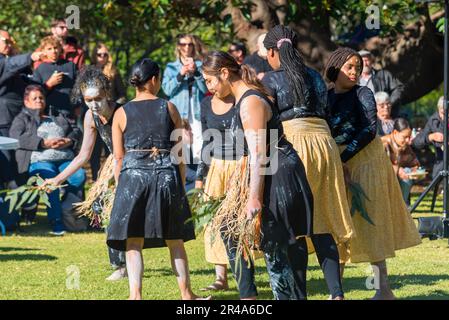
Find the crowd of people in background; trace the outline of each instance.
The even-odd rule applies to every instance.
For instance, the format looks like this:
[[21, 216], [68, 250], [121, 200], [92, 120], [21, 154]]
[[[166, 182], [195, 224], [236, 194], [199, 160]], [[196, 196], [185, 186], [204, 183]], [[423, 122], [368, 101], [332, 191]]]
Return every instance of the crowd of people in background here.
[[[153, 230], [144, 232], [132, 220], [133, 201], [143, 197], [139, 190], [156, 186], [158, 181], [142, 178], [134, 185], [135, 195], [124, 192], [145, 166], [138, 151], [154, 147], [146, 142], [157, 136], [158, 155], [168, 147], [169, 129], [182, 128], [188, 156], [183, 186], [170, 186], [157, 204], [170, 203], [170, 214], [185, 210], [185, 191], [203, 187], [208, 195], [225, 196], [237, 164], [235, 152], [229, 159], [224, 156], [233, 144], [213, 145], [214, 158], [211, 164], [204, 163], [203, 151], [210, 142], [204, 135], [205, 129], [217, 129], [225, 136], [238, 119], [243, 130], [249, 125], [235, 113], [247, 107], [244, 101], [252, 101], [257, 110], [247, 109], [268, 128], [282, 128], [284, 135], [275, 143], [296, 151], [284, 159], [283, 170], [272, 177], [267, 188], [273, 193], [253, 196], [270, 208], [270, 216], [290, 221], [286, 230], [265, 231], [265, 240], [275, 242], [284, 235], [287, 239], [278, 247], [268, 245], [263, 249], [274, 295], [277, 299], [306, 298], [307, 255], [316, 251], [332, 299], [344, 299], [341, 276], [345, 262], [369, 262], [381, 269], [381, 287], [377, 298], [390, 298], [394, 296], [388, 284], [385, 259], [394, 256], [394, 250], [418, 244], [408, 218], [400, 215], [407, 208], [395, 198], [399, 189], [406, 204], [410, 205], [410, 194], [414, 181], [411, 177], [421, 166], [415, 151], [433, 145], [436, 151], [433, 172], [434, 177], [441, 170], [443, 157], [443, 98], [438, 101], [438, 111], [431, 116], [423, 129], [414, 130], [401, 111], [404, 84], [387, 70], [374, 68], [376, 57], [369, 51], [337, 50], [329, 59], [324, 76], [306, 65], [296, 47], [298, 38], [286, 27], [275, 28], [257, 38], [256, 51], [249, 54], [246, 44], [237, 41], [230, 43], [227, 53], [208, 52], [201, 39], [191, 34], [181, 34], [176, 39], [176, 59], [166, 65], [162, 72], [152, 60], [138, 61], [131, 72], [130, 83], [136, 90], [136, 97], [130, 102], [123, 79], [106, 44], [100, 42], [95, 45], [88, 67], [85, 53], [74, 36], [70, 36], [64, 19], [54, 19], [49, 33], [33, 53], [19, 54], [13, 36], [0, 29], [0, 136], [19, 140], [19, 150], [0, 152], [0, 185], [13, 189], [25, 183], [29, 177], [37, 174], [57, 185], [66, 181], [65, 188], [50, 193], [47, 213], [52, 235], [62, 236], [66, 230], [77, 231], [64, 222], [63, 202], [71, 204], [85, 199], [86, 172], [82, 167], [89, 161], [93, 180], [97, 180], [104, 158], [114, 151], [133, 174], [121, 175], [108, 238], [110, 261], [115, 271], [108, 280], [118, 280], [130, 274], [130, 296], [140, 298], [142, 264], [141, 249], [160, 245], [142, 240], [162, 234], [165, 222]], [[205, 240], [206, 260], [215, 266], [216, 280], [204, 290], [228, 290], [227, 264], [231, 266], [242, 299], [254, 299], [257, 295], [253, 268], [237, 257], [233, 240], [223, 236], [221, 241], [211, 244], [211, 229], [207, 226]], [[345, 188], [348, 176], [366, 186], [365, 179], [385, 178], [386, 186], [368, 186], [366, 191], [379, 197], [370, 201], [372, 218], [379, 218], [379, 211], [397, 210], [391, 221], [402, 225], [405, 239], [393, 239], [391, 244], [380, 241], [379, 230], [366, 227], [363, 220], [351, 222]], [[194, 238], [193, 231], [172, 222], [167, 242], [183, 298], [196, 298], [191, 290], [184, 242]], [[274, 188], [283, 184], [293, 187], [298, 196], [286, 201], [285, 213], [273, 203], [284, 201]], [[35, 221], [39, 199], [22, 207], [20, 219], [28, 225]], [[387, 154], [400, 189], [396, 188], [388, 170], [382, 166]], [[351, 237], [364, 231], [377, 247]], [[297, 230], [290, 215], [294, 208], [303, 227]], [[155, 127], [149, 127], [138, 118], [162, 121]], [[169, 165], [169, 159], [163, 158], [177, 178], [181, 168]], [[130, 219], [127, 231], [116, 219]], [[326, 184], [329, 177], [338, 182], [334, 185]], [[385, 234], [393, 236], [394, 226]], [[290, 278], [281, 279], [280, 274], [289, 274]], [[385, 202], [395, 204], [385, 210]], [[254, 213], [260, 210], [254, 201]], [[328, 93], [324, 77], [331, 88]], [[1, 211], [8, 210], [1, 202]], [[222, 141], [233, 141], [231, 136]]]

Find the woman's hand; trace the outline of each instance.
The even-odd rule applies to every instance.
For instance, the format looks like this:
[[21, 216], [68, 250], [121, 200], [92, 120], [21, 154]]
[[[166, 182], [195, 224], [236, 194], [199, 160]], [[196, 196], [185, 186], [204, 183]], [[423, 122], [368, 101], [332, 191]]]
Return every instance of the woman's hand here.
[[404, 169], [405, 168], [400, 167], [398, 171], [398, 177], [402, 180], [409, 180], [409, 176], [406, 173]]
[[46, 191], [48, 193], [54, 190], [48, 187], [54, 187], [58, 186], [62, 184], [62, 180], [61, 182], [56, 176], [55, 178], [47, 179], [46, 178], [44, 182], [40, 187], [40, 189], [42, 189]]
[[60, 139], [61, 138], [52, 138], [50, 139], [43, 139], [41, 143], [41, 146], [45, 149], [56, 149], [59, 143]]
[[63, 72], [56, 72], [51, 75], [51, 76], [45, 83], [47, 87], [51, 88], [56, 86], [61, 83], [62, 83], [64, 74]]
[[69, 138], [60, 138], [58, 142], [56, 144], [54, 148], [57, 149], [64, 149], [69, 147], [73, 144], [71, 139]]
[[262, 203], [259, 199], [253, 198], [254, 199], [249, 199], [249, 200], [246, 206], [246, 212], [247, 218], [248, 220], [252, 220], [258, 213], [262, 211]]
[[199, 180], [198, 179], [195, 183], [195, 188], [198, 189], [203, 189], [203, 181]]

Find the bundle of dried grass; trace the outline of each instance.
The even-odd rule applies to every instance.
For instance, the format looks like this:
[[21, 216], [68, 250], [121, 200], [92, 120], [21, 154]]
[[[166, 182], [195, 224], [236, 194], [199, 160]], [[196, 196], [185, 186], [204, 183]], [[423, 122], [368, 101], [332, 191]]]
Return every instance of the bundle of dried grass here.
[[253, 219], [247, 220], [246, 207], [249, 196], [249, 184], [250, 174], [248, 157], [242, 157], [238, 167], [228, 182], [226, 196], [217, 210], [211, 222], [211, 234], [221, 234], [228, 239], [236, 239], [237, 245], [236, 252], [238, 257], [242, 256], [247, 260], [254, 261], [253, 250], [258, 248], [260, 243], [260, 223], [261, 213], [257, 214]]
[[96, 226], [101, 226], [105, 227], [109, 221], [114, 199], [115, 191], [114, 168], [114, 161], [112, 153], [106, 160], [99, 172], [98, 178], [92, 186], [89, 191], [85, 201], [74, 204], [76, 212], [81, 216], [87, 216], [91, 221], [91, 225]]

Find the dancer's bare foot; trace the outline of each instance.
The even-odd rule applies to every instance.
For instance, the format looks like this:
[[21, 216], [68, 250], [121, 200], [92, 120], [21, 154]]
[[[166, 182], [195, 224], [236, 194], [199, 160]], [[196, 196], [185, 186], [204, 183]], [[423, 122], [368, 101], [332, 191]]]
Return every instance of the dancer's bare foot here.
[[192, 293], [193, 294], [187, 295], [189, 296], [182, 297], [182, 300], [212, 300], [212, 296], [205, 297], [201, 297], [196, 295]]
[[206, 287], [200, 289], [200, 291], [224, 291], [229, 290], [228, 283], [221, 279], [216, 279], [214, 283]]
[[126, 267], [123, 267], [116, 270], [107, 278], [105, 279], [108, 281], [117, 281], [123, 279], [127, 277], [127, 274]]
[[395, 300], [397, 299], [391, 289], [387, 289], [389, 290], [376, 290], [376, 291], [375, 295], [370, 299], [372, 300]]

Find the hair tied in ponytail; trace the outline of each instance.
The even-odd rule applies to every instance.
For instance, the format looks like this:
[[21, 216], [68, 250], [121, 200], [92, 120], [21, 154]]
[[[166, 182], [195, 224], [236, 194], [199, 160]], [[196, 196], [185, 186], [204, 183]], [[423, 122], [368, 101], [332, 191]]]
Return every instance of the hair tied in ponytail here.
[[284, 42], [288, 42], [288, 43], [292, 44], [292, 41], [288, 38], [281, 38], [281, 39], [277, 41], [277, 47], [279, 50]]

